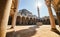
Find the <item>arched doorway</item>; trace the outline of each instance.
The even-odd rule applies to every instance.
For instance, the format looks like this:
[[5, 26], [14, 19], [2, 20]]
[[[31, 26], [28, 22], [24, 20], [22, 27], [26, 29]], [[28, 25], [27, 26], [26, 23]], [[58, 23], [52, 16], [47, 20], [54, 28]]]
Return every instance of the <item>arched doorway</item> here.
[[16, 23], [16, 25], [20, 25], [20, 16], [17, 16]]
[[25, 17], [23, 15], [22, 20], [22, 25], [25, 25]]
[[29, 17], [26, 17], [26, 25], [29, 25]]

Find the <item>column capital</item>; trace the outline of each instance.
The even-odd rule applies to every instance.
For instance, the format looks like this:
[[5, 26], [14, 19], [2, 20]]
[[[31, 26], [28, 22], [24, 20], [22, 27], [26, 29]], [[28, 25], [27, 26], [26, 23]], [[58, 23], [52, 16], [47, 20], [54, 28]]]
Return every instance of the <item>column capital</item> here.
[[45, 0], [45, 5], [46, 3], [47, 7], [51, 7], [51, 0]]

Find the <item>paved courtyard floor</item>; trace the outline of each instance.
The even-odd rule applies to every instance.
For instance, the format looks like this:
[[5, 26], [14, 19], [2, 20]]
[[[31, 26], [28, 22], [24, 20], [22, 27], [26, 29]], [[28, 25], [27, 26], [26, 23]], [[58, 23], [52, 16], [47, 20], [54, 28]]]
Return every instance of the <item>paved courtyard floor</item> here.
[[[7, 33], [6, 37], [60, 37], [60, 34], [54, 33], [56, 32], [51, 31], [51, 29], [50, 25], [43, 25], [38, 27], [35, 25], [27, 25], [29, 26], [25, 25], [27, 26], [16, 26], [15, 29], [7, 29]], [[60, 28], [57, 26], [56, 26], [59, 31], [60, 31]], [[9, 27], [10, 27], [10, 26], [9, 25]]]

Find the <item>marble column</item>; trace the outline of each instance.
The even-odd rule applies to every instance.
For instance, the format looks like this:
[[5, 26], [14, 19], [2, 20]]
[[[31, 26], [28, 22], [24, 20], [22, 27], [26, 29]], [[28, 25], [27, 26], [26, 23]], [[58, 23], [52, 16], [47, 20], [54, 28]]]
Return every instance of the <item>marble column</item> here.
[[21, 16], [20, 22], [22, 25], [22, 18]]
[[25, 18], [25, 26], [26, 24], [26, 16]]
[[60, 11], [56, 11], [57, 18], [58, 20], [59, 26], [60, 28]]
[[52, 0], [52, 4], [54, 9], [56, 13], [57, 18], [59, 26], [60, 28], [60, 0], [55, 1], [57, 0]]
[[36, 24], [36, 17], [34, 20], [34, 24]]
[[50, 18], [51, 28], [53, 30], [57, 29], [56, 28], [55, 21], [52, 11], [51, 6], [51, 0], [45, 0], [49, 13]]
[[8, 22], [8, 20], [10, 12], [12, 1], [13, 0], [0, 0], [0, 37], [6, 37], [6, 30], [7, 28], [6, 29]]
[[34, 22], [34, 18], [32, 18], [32, 24], [34, 24], [35, 20]]
[[23, 23], [25, 26], [25, 18], [24, 16]]
[[27, 26], [29, 22], [29, 18], [27, 16], [26, 21]]
[[15, 13], [12, 17], [12, 24], [11, 28], [14, 28], [16, 24], [16, 15]]
[[53, 28], [51, 29], [56, 28], [55, 21], [52, 11], [51, 7], [48, 7], [49, 14], [50, 18], [51, 28]]
[[19, 23], [21, 24], [21, 17], [20, 15]]
[[14, 28], [16, 24], [17, 12], [18, 4], [18, 0], [15, 0], [14, 7], [14, 15], [12, 17], [12, 24], [11, 28]]

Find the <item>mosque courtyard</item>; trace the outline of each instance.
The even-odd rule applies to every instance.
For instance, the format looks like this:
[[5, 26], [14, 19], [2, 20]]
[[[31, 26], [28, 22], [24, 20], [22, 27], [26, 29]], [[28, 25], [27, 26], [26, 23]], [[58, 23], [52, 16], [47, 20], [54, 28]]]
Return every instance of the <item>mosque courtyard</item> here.
[[[23, 26], [15, 26], [15, 28], [14, 29], [10, 29], [9, 30], [10, 26], [8, 26], [7, 33], [6, 37], [60, 37], [60, 34], [56, 33], [52, 31], [51, 32], [51, 27], [52, 26], [48, 25], [37, 26], [35, 25], [27, 25]], [[57, 24], [56, 27], [60, 33], [60, 29]]]
[[[0, 0], [0, 37], [60, 37], [60, 0], [45, 0], [43, 2], [37, 1], [37, 0], [34, 1], [34, 2], [32, 0], [29, 1], [29, 0], [26, 0], [25, 1], [23, 0], [22, 5], [20, 4], [22, 0]], [[43, 18], [42, 19], [40, 15], [42, 15]], [[42, 9], [43, 13], [41, 12]], [[33, 16], [32, 16], [32, 13], [33, 13]], [[37, 17], [35, 15], [38, 15]], [[45, 17], [43, 17], [43, 14]], [[30, 4], [32, 5], [30, 6]], [[45, 6], [44, 8], [43, 6]], [[20, 10], [21, 8], [22, 10]], [[32, 12], [31, 14], [30, 12]], [[46, 16], [48, 16], [47, 18]], [[26, 8], [27, 8], [27, 11]], [[19, 1], [21, 1], [19, 2]], [[30, 9], [32, 9], [30, 10]], [[29, 11], [31, 11], [29, 12]], [[46, 12], [48, 12], [46, 13]], [[49, 13], [47, 14], [47, 13]], [[56, 13], [54, 14], [54, 13]], [[56, 15], [54, 16], [54, 15]], [[35, 3], [34, 3], [35, 2]], [[19, 4], [20, 4], [20, 5]], [[24, 8], [25, 7], [25, 8]], [[34, 7], [34, 8], [33, 7]], [[29, 8], [30, 8], [30, 9]], [[42, 8], [43, 8], [43, 9]], [[45, 8], [46, 8], [46, 9]], [[36, 9], [36, 10], [35, 9]], [[19, 13], [18, 13], [19, 12]], [[42, 14], [41, 13], [42, 13]], [[45, 15], [46, 14], [46, 15]], [[44, 25], [43, 24], [44, 24]], [[16, 26], [17, 25], [17, 26]]]

